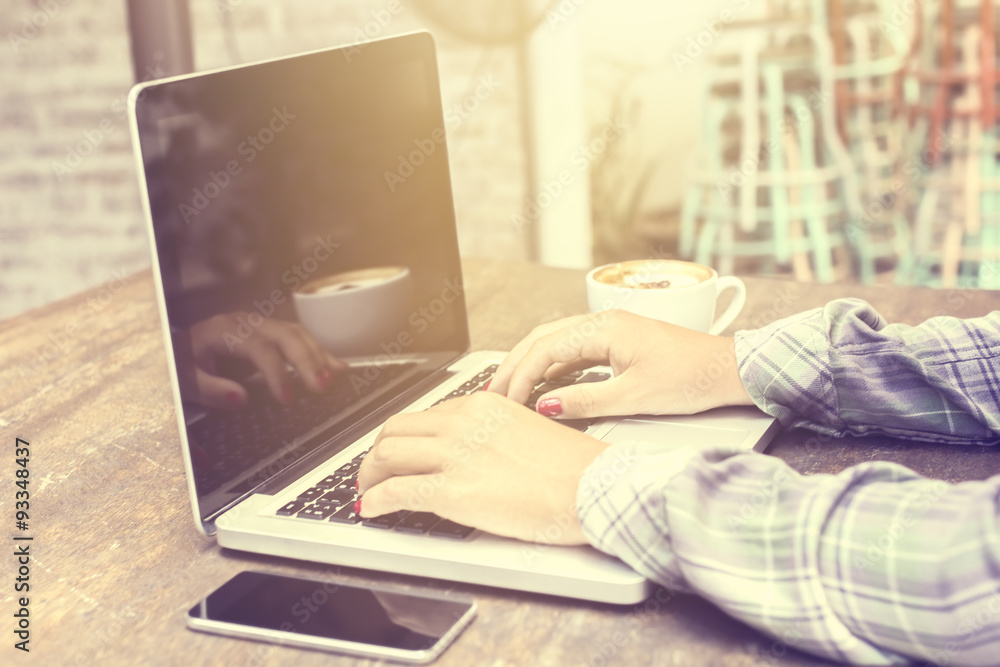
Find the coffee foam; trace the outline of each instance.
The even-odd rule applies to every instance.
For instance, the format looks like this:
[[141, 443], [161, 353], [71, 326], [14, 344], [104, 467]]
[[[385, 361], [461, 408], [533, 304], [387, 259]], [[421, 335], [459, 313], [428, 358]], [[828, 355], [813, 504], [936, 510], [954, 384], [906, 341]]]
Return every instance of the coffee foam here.
[[322, 295], [368, 287], [384, 283], [404, 273], [405, 269], [398, 267], [380, 267], [346, 272], [328, 276], [311, 281], [301, 287], [298, 292], [305, 295]]
[[675, 289], [693, 286], [710, 279], [712, 275], [711, 270], [700, 265], [684, 262], [664, 260], [634, 260], [610, 265], [596, 272], [593, 277], [598, 282], [617, 287], [636, 289]]

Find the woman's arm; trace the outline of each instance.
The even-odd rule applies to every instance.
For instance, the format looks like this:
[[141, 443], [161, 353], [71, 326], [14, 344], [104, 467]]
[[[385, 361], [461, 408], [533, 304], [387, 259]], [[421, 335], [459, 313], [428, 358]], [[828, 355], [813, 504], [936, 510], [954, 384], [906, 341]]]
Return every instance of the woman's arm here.
[[755, 403], [764, 411], [778, 418], [784, 425], [804, 427], [833, 435], [883, 433], [912, 439], [949, 442], [992, 442], [1000, 438], [1000, 312], [969, 320], [946, 317], [933, 318], [918, 326], [888, 325], [867, 302], [847, 298], [777, 322], [761, 329], [736, 333], [736, 352], [743, 383]]
[[737, 452], [657, 453], [654, 448], [613, 446], [596, 459], [582, 478], [576, 503], [583, 533], [595, 547], [620, 558], [652, 581], [699, 593], [731, 615], [777, 638], [759, 664], [770, 664], [787, 646], [854, 664], [900, 664], [911, 658], [938, 665], [997, 665], [1000, 658], [1000, 479], [954, 485], [926, 479], [896, 464], [877, 462], [856, 466], [836, 475], [799, 475], [777, 458]]
[[[867, 304], [847, 299], [758, 330], [738, 333], [735, 342], [645, 321], [625, 313], [579, 317], [538, 328], [509, 355], [487, 393], [461, 399], [417, 415], [401, 415], [390, 420], [360, 470], [364, 517], [404, 509], [422, 509], [497, 533], [530, 540], [557, 518], [565, 518], [564, 544], [586, 540], [664, 585], [696, 591], [734, 616], [773, 635], [778, 644], [856, 663], [895, 664], [914, 658], [942, 665], [994, 665], [1000, 655], [1000, 478], [956, 485], [924, 479], [899, 465], [872, 462], [835, 475], [800, 476], [776, 458], [731, 451], [669, 452], [650, 444], [609, 447], [529, 412], [498, 394], [521, 400], [538, 379], [595, 363], [611, 364], [616, 378], [602, 383], [557, 389], [545, 396], [561, 401], [565, 416], [687, 412], [752, 401], [787, 424], [838, 434], [881, 432], [913, 438], [957, 442], [993, 441], [1000, 432], [1000, 382], [997, 377], [1000, 316], [970, 320], [936, 318], [919, 327], [887, 326]], [[494, 411], [496, 427], [482, 446], [458, 448]], [[416, 504], [417, 485], [433, 480], [437, 492]], [[717, 367], [715, 385], [699, 382], [699, 372]]]

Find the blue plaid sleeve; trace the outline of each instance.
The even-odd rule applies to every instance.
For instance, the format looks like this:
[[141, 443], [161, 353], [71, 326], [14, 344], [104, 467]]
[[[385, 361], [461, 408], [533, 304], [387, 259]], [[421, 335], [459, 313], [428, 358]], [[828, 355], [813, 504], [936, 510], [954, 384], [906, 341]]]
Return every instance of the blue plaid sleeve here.
[[787, 426], [799, 426], [836, 436], [880, 433], [926, 441], [964, 443], [996, 442], [1000, 437], [1000, 312], [969, 320], [947, 317], [935, 317], [918, 326], [888, 324], [864, 301], [847, 299], [776, 322], [762, 329], [737, 332], [736, 347], [741, 377], [755, 404]]
[[876, 462], [853, 467], [837, 475], [799, 475], [779, 459], [753, 453], [713, 450], [683, 456], [656, 453], [650, 446], [615, 445], [588, 467], [578, 491], [577, 507], [584, 533], [594, 546], [625, 561], [639, 573], [666, 586], [700, 594], [731, 615], [775, 638], [760, 651], [753, 664], [772, 665], [791, 647], [839, 661], [860, 664], [984, 665], [1000, 665], [1000, 477], [955, 485], [923, 478], [896, 463]]

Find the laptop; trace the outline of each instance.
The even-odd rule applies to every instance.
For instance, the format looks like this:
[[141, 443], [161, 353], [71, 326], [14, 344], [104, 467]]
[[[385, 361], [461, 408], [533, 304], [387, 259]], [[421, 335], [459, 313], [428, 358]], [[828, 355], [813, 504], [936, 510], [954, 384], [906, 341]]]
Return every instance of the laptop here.
[[[197, 526], [226, 548], [340, 565], [619, 604], [632, 604], [647, 598], [652, 585], [625, 564], [592, 548], [533, 545], [484, 533], [425, 513], [400, 513], [365, 522], [353, 515], [354, 475], [384, 421], [398, 411], [420, 411], [451, 397], [483, 389], [505, 352], [471, 352], [434, 41], [427, 32], [419, 33], [139, 84], [129, 94], [131, 132], [152, 243], [152, 261], [192, 506]], [[353, 310], [337, 311], [338, 334], [360, 324], [372, 327], [337, 356], [349, 366], [327, 391], [312, 391], [286, 362], [290, 393], [278, 401], [246, 347], [269, 328], [303, 326], [305, 285], [373, 270], [382, 282], [405, 274], [406, 289], [395, 293], [392, 309], [360, 285], [339, 285], [337, 289], [361, 295]], [[775, 432], [775, 420], [754, 409], [733, 408], [693, 416], [582, 420], [567, 425], [609, 442], [647, 440], [668, 447], [730, 446], [763, 450]], [[246, 391], [240, 406], [218, 405], [208, 387], [211, 382], [236, 383]], [[596, 367], [561, 382], [591, 382], [606, 379], [610, 370]], [[395, 329], [365, 319], [372, 310], [392, 313]]]

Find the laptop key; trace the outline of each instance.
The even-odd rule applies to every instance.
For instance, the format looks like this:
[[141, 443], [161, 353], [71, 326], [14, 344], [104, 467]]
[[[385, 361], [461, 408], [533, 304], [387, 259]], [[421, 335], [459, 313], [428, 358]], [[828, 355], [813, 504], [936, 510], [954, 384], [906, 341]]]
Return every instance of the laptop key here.
[[336, 505], [325, 504], [327, 505], [313, 505], [301, 511], [296, 515], [300, 518], [319, 520], [324, 520], [336, 511]]
[[352, 484], [349, 488], [339, 487], [329, 491], [320, 498], [319, 502], [331, 503], [339, 506], [349, 501], [354, 501], [356, 493]]
[[334, 474], [333, 475], [329, 475], [322, 480], [316, 484], [316, 487], [327, 489], [332, 488], [336, 486], [342, 482], [342, 476]]
[[299, 500], [293, 500], [277, 510], [276, 514], [280, 516], [291, 516], [297, 513], [304, 508], [307, 503]]
[[577, 384], [599, 382], [604, 381], [610, 378], [610, 374], [603, 372], [588, 372], [575, 382]]
[[362, 520], [363, 525], [376, 528], [385, 529], [391, 529], [407, 516], [408, 512], [403, 511], [399, 511], [377, 517]]
[[430, 536], [443, 537], [454, 539], [464, 539], [476, 529], [448, 520], [442, 520], [431, 528], [429, 532]]
[[396, 531], [401, 532], [419, 534], [425, 533], [435, 525], [442, 520], [440, 517], [430, 512], [414, 512], [394, 526]]
[[330, 521], [339, 523], [352, 524], [357, 524], [361, 522], [361, 518], [353, 512], [353, 504], [349, 503], [334, 513], [330, 517]]
[[315, 511], [322, 514], [322, 518], [325, 519], [335, 513], [341, 505], [340, 503], [323, 502], [319, 501], [315, 507]]
[[303, 501], [308, 502], [312, 501], [316, 499], [324, 493], [324, 489], [316, 487], [312, 487], [303, 492], [299, 495], [297, 499]]

